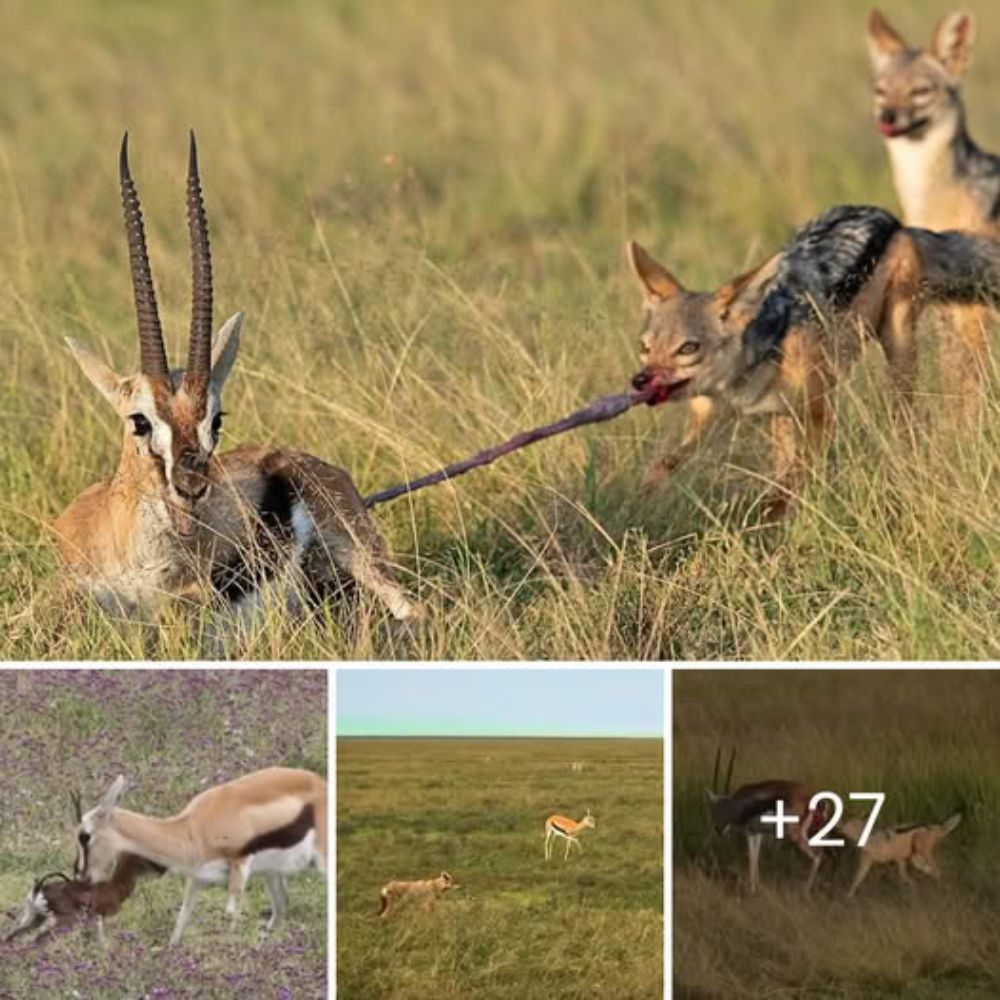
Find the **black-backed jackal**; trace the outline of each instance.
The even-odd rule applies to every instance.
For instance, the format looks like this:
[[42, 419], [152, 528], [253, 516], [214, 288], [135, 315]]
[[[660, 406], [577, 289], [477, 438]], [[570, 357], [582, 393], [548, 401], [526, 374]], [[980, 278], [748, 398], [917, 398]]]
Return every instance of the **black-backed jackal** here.
[[459, 888], [450, 874], [443, 871], [438, 877], [415, 881], [392, 880], [380, 889], [378, 917], [387, 919], [401, 905], [411, 903], [419, 906], [422, 912], [430, 912], [438, 900], [445, 892]]
[[689, 402], [689, 420], [679, 448], [658, 460], [647, 473], [646, 483], [661, 481], [694, 450], [721, 403], [738, 412], [771, 416], [778, 497], [794, 496], [810, 452], [817, 450], [834, 426], [830, 398], [838, 369], [855, 359], [863, 336], [880, 341], [903, 409], [908, 410], [916, 372], [915, 323], [925, 305], [934, 302], [1000, 301], [1000, 242], [961, 232], [936, 233], [902, 226], [891, 214], [870, 206], [837, 206], [811, 221], [780, 251], [760, 266], [709, 292], [690, 291], [634, 241], [628, 245], [628, 257], [644, 294], [644, 325], [639, 345], [642, 368], [632, 381], [636, 389], [658, 389], [650, 404], [679, 399]]
[[129, 171], [127, 135], [123, 140], [118, 164], [139, 337], [140, 373], [123, 378], [95, 355], [71, 340], [69, 345], [85, 375], [119, 414], [123, 425], [121, 458], [114, 477], [90, 486], [71, 503], [53, 525], [67, 576], [74, 589], [92, 596], [109, 612], [127, 616], [152, 615], [165, 597], [211, 589], [225, 605], [251, 615], [274, 594], [294, 610], [355, 584], [376, 596], [399, 622], [410, 622], [418, 613], [394, 578], [376, 528], [348, 473], [308, 454], [281, 448], [246, 446], [216, 455], [222, 424], [221, 391], [236, 359], [243, 314], [233, 315], [213, 337], [211, 252], [193, 134], [189, 154], [187, 202], [192, 257], [193, 297], [187, 368], [170, 370], [158, 313], [138, 194]]
[[[1000, 236], [1000, 158], [981, 150], [968, 134], [961, 90], [963, 78], [971, 60], [975, 29], [973, 14], [959, 11], [944, 16], [936, 25], [927, 48], [910, 46], [878, 10], [872, 10], [868, 22], [868, 42], [873, 71], [873, 109], [876, 125], [885, 141], [905, 224], [936, 230], [959, 229]], [[974, 416], [981, 391], [981, 377], [986, 361], [986, 327], [991, 313], [980, 305], [950, 307], [948, 316], [965, 349], [956, 352], [950, 336], [941, 347], [942, 371], [947, 386], [954, 385], [960, 394], [959, 404], [966, 417]]]
[[[858, 847], [859, 856], [857, 869], [847, 896], [853, 896], [874, 865], [895, 863], [901, 881], [907, 885], [912, 884], [907, 871], [908, 865], [937, 880], [942, 872], [933, 855], [939, 842], [958, 826], [962, 818], [961, 812], [956, 812], [939, 824], [909, 824], [873, 831], [864, 847]], [[856, 844], [864, 827], [864, 820], [852, 819], [840, 823], [836, 829], [839, 834]]]

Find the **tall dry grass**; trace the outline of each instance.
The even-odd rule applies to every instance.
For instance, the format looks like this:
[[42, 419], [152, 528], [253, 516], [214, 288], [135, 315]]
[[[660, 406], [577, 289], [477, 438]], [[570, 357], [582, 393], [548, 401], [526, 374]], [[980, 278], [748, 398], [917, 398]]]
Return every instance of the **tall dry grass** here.
[[[50, 594], [56, 564], [47, 525], [79, 490], [114, 469], [120, 440], [115, 418], [74, 367], [61, 338], [71, 334], [129, 370], [136, 354], [114, 166], [120, 133], [129, 127], [168, 342], [176, 353], [185, 339], [189, 278], [182, 202], [186, 127], [198, 129], [216, 263], [218, 315], [247, 311], [243, 353], [226, 395], [226, 442], [287, 442], [349, 468], [365, 493], [433, 467], [625, 385], [636, 364], [637, 296], [621, 259], [624, 238], [639, 236], [694, 285], [713, 285], [781, 243], [795, 225], [836, 201], [894, 203], [884, 152], [868, 120], [862, 3], [581, 4], [544, 0], [500, 4], [303, 3], [7, 4], [0, 48], [0, 181], [7, 210], [0, 215], [0, 489], [0, 655], [7, 657], [190, 657], [200, 651], [189, 612], [169, 616], [163, 628], [118, 627], [93, 616], [70, 627]], [[364, 608], [361, 628], [272, 622], [245, 647], [246, 656], [601, 657], [995, 657], [999, 405], [994, 376], [979, 429], [960, 436], [950, 427], [929, 340], [922, 406], [926, 420], [914, 455], [889, 433], [881, 360], [872, 355], [845, 386], [840, 438], [789, 526], [764, 532], [756, 508], [768, 467], [751, 424], [682, 473], [667, 492], [643, 496], [637, 484], [661, 437], [676, 434], [682, 412], [670, 406], [542, 444], [493, 468], [376, 511], [410, 588], [432, 608], [432, 625], [412, 650], [386, 645], [375, 608]], [[980, 54], [967, 87], [973, 130], [987, 145], [1000, 146], [989, 103], [999, 81], [1000, 15], [980, 4]], [[936, 6], [923, 1], [898, 11], [905, 26], [928, 32]]]

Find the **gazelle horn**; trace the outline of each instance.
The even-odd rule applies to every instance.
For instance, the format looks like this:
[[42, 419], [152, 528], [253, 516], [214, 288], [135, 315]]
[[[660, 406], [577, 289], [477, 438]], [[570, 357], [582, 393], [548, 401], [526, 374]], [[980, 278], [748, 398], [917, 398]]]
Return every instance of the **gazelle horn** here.
[[729, 795], [731, 788], [731, 784], [736, 753], [736, 747], [733, 746], [730, 757], [726, 777], [725, 790], [724, 794]]
[[123, 135], [119, 161], [120, 183], [128, 250], [140, 345], [140, 369], [144, 374], [169, 381], [169, 366], [163, 339], [146, 244], [142, 213], [137, 190], [129, 172], [128, 153], [128, 132]]
[[209, 234], [198, 169], [196, 138], [191, 130], [187, 184], [187, 212], [190, 237], [192, 272], [192, 299], [190, 336], [185, 381], [190, 384], [206, 385], [210, 376], [213, 304], [212, 267]]
[[720, 744], [717, 749], [714, 766], [712, 784], [712, 792], [717, 794], [719, 791], [718, 783], [722, 749]]

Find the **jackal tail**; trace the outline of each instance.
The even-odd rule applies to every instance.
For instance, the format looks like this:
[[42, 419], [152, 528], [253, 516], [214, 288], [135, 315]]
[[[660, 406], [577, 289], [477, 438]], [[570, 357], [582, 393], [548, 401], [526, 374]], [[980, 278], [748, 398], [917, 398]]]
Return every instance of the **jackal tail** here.
[[924, 229], [910, 229], [910, 233], [916, 245], [923, 266], [922, 285], [924, 293], [929, 300], [939, 302], [945, 301], [971, 303], [1000, 304], [1000, 241], [976, 234], [954, 230], [935, 232]]
[[962, 814], [959, 810], [948, 817], [940, 824], [943, 830], [945, 835], [951, 833], [960, 823], [962, 819]]

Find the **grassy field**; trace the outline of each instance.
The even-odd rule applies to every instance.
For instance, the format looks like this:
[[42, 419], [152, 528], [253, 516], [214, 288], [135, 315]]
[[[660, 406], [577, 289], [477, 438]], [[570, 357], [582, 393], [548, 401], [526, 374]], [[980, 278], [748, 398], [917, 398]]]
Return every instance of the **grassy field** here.
[[[7, 3], [0, 47], [0, 180], [7, 209], [0, 218], [0, 489], [0, 657], [196, 656], [189, 613], [179, 612], [155, 630], [91, 621], [53, 629], [52, 584], [56, 563], [47, 524], [82, 488], [113, 470], [121, 441], [117, 419], [76, 369], [61, 340], [69, 333], [130, 370], [137, 355], [116, 181], [117, 143], [129, 127], [168, 343], [179, 350], [186, 337], [190, 268], [182, 207], [187, 127], [197, 128], [215, 253], [217, 317], [245, 309], [244, 351], [227, 391], [225, 443], [288, 442], [348, 468], [364, 493], [442, 464], [625, 385], [636, 368], [639, 301], [620, 248], [627, 237], [640, 238], [694, 286], [715, 285], [779, 245], [800, 222], [837, 201], [895, 203], [883, 146], [869, 119], [863, 23], [869, 0], [829, 4], [720, 0], [707, 7], [667, 3], [573, 4], [566, 0], [291, 3]], [[841, 436], [807, 488], [795, 523], [762, 530], [759, 503], [769, 472], [757, 426], [750, 421], [653, 495], [639, 490], [642, 469], [682, 420], [671, 405], [541, 444], [490, 469], [376, 511], [409, 588], [431, 608], [431, 624], [413, 649], [387, 647], [374, 607], [362, 609], [362, 626], [271, 624], [244, 650], [249, 657], [600, 658], [981, 658], [997, 656], [999, 409], [995, 375], [976, 431], [955, 434], [928, 336], [916, 454], [899, 446], [889, 428], [883, 367], [873, 351], [842, 388]], [[979, 53], [967, 89], [973, 132], [989, 148], [1000, 148], [1000, 129], [987, 110], [1000, 82], [1000, 10], [979, 2]], [[889, 6], [905, 28], [926, 36], [941, 5], [925, 0]]]
[[[229, 672], [49, 671], [0, 673], [0, 799], [4, 809], [0, 832], [0, 913], [20, 907], [35, 878], [47, 872], [72, 869], [74, 824], [68, 791], [81, 789], [85, 808], [92, 807], [117, 773], [124, 772], [130, 782], [122, 805], [154, 815], [170, 815], [206, 787], [274, 763], [326, 771], [326, 676], [321, 672], [259, 671]], [[259, 917], [269, 904], [263, 886], [250, 881], [241, 928], [233, 930], [224, 914], [225, 890], [213, 889], [204, 892], [181, 946], [165, 949], [181, 899], [183, 883], [177, 875], [141, 882], [120, 916], [108, 921], [109, 952], [79, 934], [62, 935], [44, 948], [34, 948], [26, 938], [0, 947], [0, 998], [56, 997], [111, 998], [217, 998], [239, 996], [280, 1000], [327, 998], [326, 882], [319, 875], [305, 874], [289, 881], [290, 906], [285, 924], [263, 943], [259, 936]]]
[[[337, 995], [344, 1000], [424, 1000], [428, 998], [570, 998], [597, 997], [660, 998], [663, 994], [662, 743], [655, 740], [342, 740], [338, 741], [338, 880]], [[379, 888], [392, 878], [413, 879], [435, 876], [444, 869], [463, 887], [446, 895], [431, 914], [410, 910], [381, 923], [377, 918]], [[581, 836], [582, 849], [563, 862], [561, 846], [547, 864], [543, 855], [545, 817], [555, 811], [581, 816], [590, 807], [597, 824]], [[570, 769], [574, 760], [585, 764], [581, 772]]]
[[[1000, 673], [921, 671], [682, 672], [674, 679], [674, 997], [681, 998], [836, 998], [842, 1000], [994, 998], [1000, 993], [1000, 861], [995, 850], [1000, 827]], [[853, 901], [844, 899], [856, 863], [851, 849], [837, 850], [822, 868], [812, 898], [801, 895], [808, 863], [789, 845], [766, 844], [761, 859], [762, 890], [756, 898], [746, 895], [746, 850], [738, 836], [718, 838], [710, 828], [705, 799], [717, 746], [738, 747], [733, 786], [772, 777], [795, 778], [846, 796], [849, 791], [884, 791], [884, 824], [937, 821], [961, 808], [964, 822], [939, 846], [937, 857], [944, 874], [939, 884], [917, 874], [913, 896], [900, 886], [893, 866], [874, 867]]]

